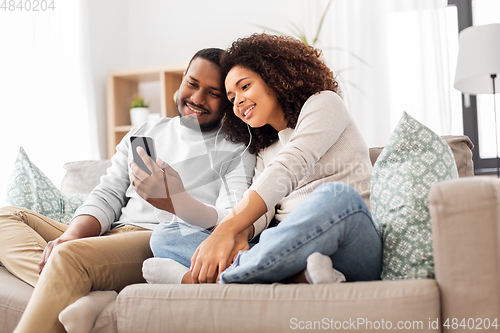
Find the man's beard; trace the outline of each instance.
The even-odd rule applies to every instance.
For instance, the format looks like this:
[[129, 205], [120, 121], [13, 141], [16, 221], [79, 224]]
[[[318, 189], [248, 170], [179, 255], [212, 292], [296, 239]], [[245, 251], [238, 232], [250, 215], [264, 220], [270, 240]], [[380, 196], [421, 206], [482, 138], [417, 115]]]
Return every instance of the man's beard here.
[[207, 122], [199, 124], [198, 118], [187, 115], [183, 117], [180, 111], [179, 99], [178, 97], [175, 101], [176, 108], [179, 116], [181, 124], [185, 126], [186, 127], [193, 129], [199, 129], [203, 132], [205, 131], [209, 131], [217, 127], [220, 123], [221, 119], [217, 119]]

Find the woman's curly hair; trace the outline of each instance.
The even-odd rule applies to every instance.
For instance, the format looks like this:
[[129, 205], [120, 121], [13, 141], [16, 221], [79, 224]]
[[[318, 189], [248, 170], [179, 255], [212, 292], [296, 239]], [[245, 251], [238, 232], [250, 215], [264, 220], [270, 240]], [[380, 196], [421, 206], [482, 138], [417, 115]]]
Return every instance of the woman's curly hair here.
[[[321, 51], [305, 44], [300, 40], [289, 37], [261, 33], [238, 39], [223, 54], [221, 58], [221, 65], [224, 78], [234, 66], [240, 66], [253, 71], [260, 75], [269, 88], [275, 92], [289, 128], [295, 128], [301, 109], [307, 99], [314, 94], [324, 90], [338, 91], [338, 84], [331, 71], [320, 58]], [[233, 142], [247, 143], [250, 138], [249, 130], [246, 124], [237, 117], [231, 109], [225, 112], [223, 128], [227, 139]], [[252, 135], [252, 141], [248, 151], [255, 153], [271, 144], [278, 139], [277, 132], [272, 126], [266, 125], [259, 128], [250, 128]]]

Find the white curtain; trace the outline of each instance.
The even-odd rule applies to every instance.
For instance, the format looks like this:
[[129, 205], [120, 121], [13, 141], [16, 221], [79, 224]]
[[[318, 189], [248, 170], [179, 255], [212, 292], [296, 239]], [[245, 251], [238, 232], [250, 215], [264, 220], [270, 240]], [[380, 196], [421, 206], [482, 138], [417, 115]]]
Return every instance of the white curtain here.
[[0, 11], [0, 42], [2, 46], [0, 53], [0, 92], [1, 96], [0, 117], [0, 132], [2, 136], [2, 156], [0, 166], [0, 203], [4, 198], [6, 184], [20, 145], [24, 148], [33, 162], [58, 186], [64, 173], [62, 166], [65, 162], [99, 157], [96, 145], [96, 131], [93, 95], [89, 73], [88, 45], [85, 30], [85, 10], [82, 0], [55, 1], [55, 8], [44, 11], [11, 10]]
[[[454, 74], [454, 64], [449, 62], [457, 55], [449, 53], [454, 51], [457, 40], [448, 38], [450, 30], [446, 0], [334, 0], [325, 19], [319, 41], [315, 46], [323, 50], [326, 62], [338, 76], [344, 99], [369, 146], [381, 146], [386, 144], [404, 110], [439, 134], [462, 134], [460, 105], [454, 106], [458, 95], [452, 91], [452, 78]], [[312, 2], [307, 1], [305, 13], [309, 31], [314, 31], [329, 0]]]

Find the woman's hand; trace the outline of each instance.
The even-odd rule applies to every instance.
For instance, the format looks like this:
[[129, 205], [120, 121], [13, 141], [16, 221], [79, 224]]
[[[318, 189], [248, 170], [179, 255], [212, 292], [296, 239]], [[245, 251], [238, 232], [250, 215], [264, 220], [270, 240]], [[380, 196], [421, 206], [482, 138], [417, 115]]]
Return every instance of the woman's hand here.
[[149, 175], [143, 170], [131, 159], [129, 166], [131, 171], [130, 176], [132, 184], [138, 194], [149, 203], [155, 207], [169, 212], [175, 215], [175, 208], [171, 197], [176, 194], [180, 194], [186, 192], [179, 174], [166, 163], [157, 157], [156, 163], [149, 157], [142, 147], [138, 147], [137, 152], [152, 173]]
[[240, 233], [235, 236], [235, 244], [233, 248], [229, 257], [231, 260], [229, 264], [228, 265], [232, 264], [235, 260], [237, 256], [240, 251], [248, 251], [250, 248], [249, 243], [248, 241], [251, 235], [253, 235], [254, 229], [253, 225], [247, 229]]
[[235, 244], [235, 235], [223, 229], [225, 229], [222, 225], [218, 225], [209, 237], [206, 238], [197, 248], [191, 259], [191, 271], [193, 283], [214, 283], [217, 281], [219, 274], [227, 268], [231, 262], [232, 258], [230, 257]]
[[222, 225], [218, 225], [211, 235], [199, 245], [191, 259], [191, 271], [193, 283], [214, 283], [218, 281], [220, 275], [236, 258], [239, 251], [246, 251], [250, 249], [248, 241], [249, 236], [248, 231], [254, 229], [252, 227], [236, 235], [234, 235]]

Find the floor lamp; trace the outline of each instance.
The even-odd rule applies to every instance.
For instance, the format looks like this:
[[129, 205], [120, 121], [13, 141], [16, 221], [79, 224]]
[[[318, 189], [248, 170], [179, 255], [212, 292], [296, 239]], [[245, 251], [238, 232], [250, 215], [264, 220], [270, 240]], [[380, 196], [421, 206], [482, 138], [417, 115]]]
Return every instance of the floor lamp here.
[[500, 83], [497, 79], [500, 74], [500, 23], [468, 27], [460, 32], [459, 47], [459, 51], [455, 76], [454, 87], [461, 92], [474, 95], [481, 94], [493, 94], [494, 103], [495, 121], [496, 158], [497, 168], [497, 177], [500, 178], [500, 170], [496, 105], [496, 84]]

